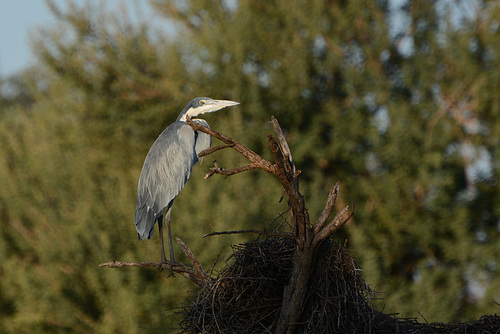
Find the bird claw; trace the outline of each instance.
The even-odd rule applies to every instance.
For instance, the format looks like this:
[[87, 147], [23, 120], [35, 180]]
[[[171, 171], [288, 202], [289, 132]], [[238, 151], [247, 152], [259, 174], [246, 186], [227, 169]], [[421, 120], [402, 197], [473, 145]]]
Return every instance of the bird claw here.
[[169, 262], [165, 259], [158, 263], [157, 268], [160, 272], [164, 270], [163, 265], [167, 265], [169, 267], [170, 271], [170, 272], [167, 277], [167, 278], [171, 277], [175, 277], [173, 267], [173, 263]]
[[170, 269], [170, 273], [166, 276], [168, 277], [166, 278], [175, 277], [174, 272], [172, 266]]
[[160, 263], [158, 263], [157, 267], [159, 271], [163, 271], [163, 265], [169, 265], [169, 264], [164, 254], [162, 252], [162, 257]]

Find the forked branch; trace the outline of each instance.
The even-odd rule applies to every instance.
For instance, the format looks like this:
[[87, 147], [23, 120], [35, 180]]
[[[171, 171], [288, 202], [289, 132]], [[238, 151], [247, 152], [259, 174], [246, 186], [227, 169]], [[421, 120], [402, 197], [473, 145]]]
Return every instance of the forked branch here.
[[328, 197], [327, 202], [321, 214], [318, 218], [314, 225], [314, 233], [317, 234], [323, 227], [327, 220], [331, 214], [334, 208], [339, 191], [339, 182], [337, 182], [332, 188], [330, 192]]
[[[211, 168], [209, 173], [206, 174], [204, 178], [207, 179], [213, 175], [216, 174], [224, 175], [225, 176], [229, 176], [246, 171], [256, 169], [260, 169], [260, 165], [258, 163], [254, 163], [254, 162], [238, 167], [231, 169], [225, 169], [221, 168], [217, 162], [218, 161], [214, 161], [214, 167]], [[206, 151], [202, 151], [200, 154], [204, 152]]]
[[[244, 146], [232, 138], [216, 131], [208, 127], [206, 127], [198, 123], [194, 122], [188, 117], [186, 123], [192, 127], [194, 131], [200, 131], [208, 134], [218, 139], [227, 144], [227, 146], [232, 148], [238, 152], [257, 166], [257, 168], [271, 174], [275, 174], [275, 166], [258, 155], [258, 154]], [[200, 156], [204, 156], [213, 152], [206, 153], [209, 149], [200, 152]], [[222, 147], [214, 151], [218, 150], [227, 147]]]
[[[222, 169], [216, 162], [206, 178], [216, 174], [228, 176], [252, 169], [260, 169], [277, 177], [287, 195], [292, 229], [292, 234], [296, 243], [295, 259], [290, 280], [284, 291], [281, 311], [273, 332], [281, 334], [294, 332], [300, 320], [301, 310], [306, 299], [314, 255], [319, 245], [328, 238], [339, 228], [349, 220], [353, 213], [345, 217], [348, 207], [343, 208], [328, 224], [325, 224], [333, 211], [339, 190], [338, 182], [331, 190], [325, 207], [313, 226], [310, 223], [303, 196], [299, 193], [299, 178], [300, 170], [297, 170], [289, 147], [278, 121], [272, 116], [271, 123], [276, 137], [269, 135], [268, 140], [275, 161], [273, 164], [263, 159], [257, 154], [231, 138], [202, 125], [188, 119], [187, 123], [196, 131], [202, 131], [222, 141], [228, 145], [210, 151], [210, 153], [223, 148], [231, 147], [248, 159], [250, 163], [243, 166], [231, 169]], [[204, 150], [199, 156], [210, 154]]]
[[182, 263], [176, 263], [167, 261], [167, 263], [145, 262], [130, 262], [114, 261], [100, 264], [99, 267], [117, 268], [128, 267], [156, 268], [160, 270], [168, 269], [189, 279], [199, 286], [203, 286], [212, 279], [207, 275], [200, 263], [196, 258], [194, 254], [182, 240], [176, 237], [176, 240], [187, 257], [188, 257], [194, 266], [190, 266]]
[[214, 146], [209, 148], [202, 151], [198, 154], [198, 157], [201, 158], [208, 155], [220, 150], [227, 148], [233, 147], [235, 145], [221, 145], [217, 146]]

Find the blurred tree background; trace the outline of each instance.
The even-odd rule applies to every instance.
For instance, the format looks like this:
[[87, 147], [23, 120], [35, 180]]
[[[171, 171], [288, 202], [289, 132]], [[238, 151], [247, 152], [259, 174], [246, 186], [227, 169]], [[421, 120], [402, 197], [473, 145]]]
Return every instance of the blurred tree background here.
[[[301, 190], [305, 197], [311, 219], [318, 217], [330, 188], [338, 180], [342, 181], [341, 205], [354, 201], [357, 214], [337, 239], [346, 240], [363, 270], [365, 278], [383, 299], [373, 301], [377, 309], [407, 317], [424, 316], [427, 321], [464, 321], [499, 312], [500, 292], [500, 197], [498, 180], [500, 169], [500, 3], [486, 0], [395, 1], [267, 0], [198, 0], [184, 1], [150, 0], [153, 10], [176, 29], [172, 37], [144, 20], [135, 23], [123, 12], [109, 12], [100, 1], [71, 2], [62, 9], [47, 1], [59, 23], [31, 37], [38, 64], [12, 78], [1, 78], [0, 117], [0, 332], [171, 332], [181, 317], [176, 313], [194, 286], [181, 277], [165, 280], [166, 273], [136, 268], [110, 270], [96, 267], [99, 263], [111, 261], [159, 261], [157, 232], [153, 240], [138, 242], [133, 221], [137, 183], [144, 158], [153, 141], [194, 96], [239, 100], [242, 106], [203, 116], [215, 129], [229, 135], [271, 160], [266, 138], [272, 131], [268, 123], [271, 114], [279, 118], [302, 176]], [[253, 235], [201, 238], [208, 231], [267, 227], [287, 206], [278, 202], [282, 191], [272, 176], [257, 172], [202, 180], [215, 158], [226, 168], [246, 162], [235, 153], [225, 149], [198, 165], [173, 209], [173, 234], [186, 242], [207, 268], [219, 254], [227, 258], [231, 244], [253, 239]]]

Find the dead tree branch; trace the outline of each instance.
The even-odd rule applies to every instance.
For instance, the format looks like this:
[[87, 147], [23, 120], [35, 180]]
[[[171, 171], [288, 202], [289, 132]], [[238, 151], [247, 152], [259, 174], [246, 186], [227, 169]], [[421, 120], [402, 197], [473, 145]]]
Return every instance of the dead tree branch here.
[[247, 229], [245, 230], [237, 230], [231, 231], [213, 232], [203, 235], [203, 238], [208, 237], [219, 235], [235, 234], [248, 233], [254, 233], [262, 235], [271, 236], [287, 239], [295, 239], [295, 236], [292, 235], [288, 233], [280, 233], [272, 232], [264, 230], [263, 231], [254, 229]]
[[321, 214], [318, 218], [314, 225], [314, 234], [316, 234], [322, 229], [328, 218], [331, 214], [333, 210], [338, 194], [339, 190], [339, 182], [337, 182], [332, 188], [329, 194], [327, 202]]
[[238, 152], [246, 158], [259, 166], [259, 169], [271, 174], [275, 174], [275, 166], [258, 155], [258, 154], [244, 146], [235, 140], [228, 136], [222, 134], [210, 128], [194, 122], [188, 117], [186, 123], [192, 127], [196, 131], [200, 131], [208, 134], [220, 140]]
[[220, 150], [227, 148], [233, 147], [233, 145], [221, 145], [217, 146], [214, 146], [209, 148], [202, 151], [198, 154], [198, 157], [201, 158], [208, 155]]
[[277, 120], [272, 116], [271, 124], [276, 135], [278, 140], [278, 145], [283, 156], [284, 160], [284, 164], [287, 173], [295, 177], [298, 175], [296, 171], [295, 166], [290, 149], [280, 126]]
[[113, 261], [111, 262], [99, 264], [99, 267], [118, 268], [128, 267], [132, 267], [153, 268], [162, 270], [166, 269], [170, 270], [171, 269], [175, 272], [189, 279], [198, 285], [203, 286], [203, 281], [195, 271], [187, 265], [178, 263], [174, 264], [170, 263], [144, 262], [131, 262]]
[[327, 239], [336, 231], [346, 223], [350, 220], [354, 213], [353, 209], [348, 216], [344, 218], [345, 213], [348, 212], [349, 206], [346, 206], [338, 212], [332, 221], [325, 227], [318, 232], [315, 236], [313, 242], [313, 248], [318, 246]]
[[189, 279], [199, 286], [203, 286], [212, 279], [206, 274], [201, 265], [192, 252], [183, 241], [176, 237], [176, 240], [185, 254], [193, 264], [193, 267], [182, 263], [174, 263], [167, 260], [167, 263], [145, 262], [129, 262], [115, 261], [99, 264], [99, 267], [117, 268], [130, 267], [155, 268], [161, 270], [167, 269], [177, 273]]
[[176, 237], [176, 241], [180, 246], [185, 255], [189, 258], [193, 265], [198, 277], [203, 281], [207, 280], [207, 275], [201, 264], [197, 259], [194, 254], [180, 238]]
[[[260, 165], [256, 163], [253, 162], [242, 166], [231, 169], [225, 169], [221, 168], [217, 162], [218, 161], [214, 161], [214, 167], [211, 168], [209, 173], [206, 174], [204, 178], [207, 179], [212, 176], [212, 175], [217, 174], [223, 175], [227, 177], [232, 175], [246, 171], [256, 169], [260, 169]], [[204, 151], [200, 152], [203, 153]]]
[[[231, 147], [248, 159], [251, 163], [232, 169], [223, 169], [214, 161], [214, 166], [205, 178], [218, 174], [227, 176], [253, 169], [259, 169], [276, 176], [282, 185], [288, 199], [292, 231], [296, 244], [295, 258], [291, 277], [289, 283], [284, 290], [281, 311], [273, 332], [281, 334], [294, 333], [300, 320], [301, 310], [306, 299], [314, 255], [318, 247], [338, 229], [348, 221], [354, 212], [345, 217], [348, 207], [343, 208], [327, 225], [326, 223], [334, 208], [339, 191], [338, 183], [331, 189], [325, 207], [313, 226], [311, 225], [303, 196], [299, 193], [299, 178], [300, 170], [297, 170], [288, 144], [278, 121], [272, 116], [271, 122], [276, 138], [269, 134], [268, 139], [275, 163], [268, 162], [255, 153], [228, 136], [223, 135], [209, 128], [188, 119], [187, 123], [196, 131], [202, 131], [222, 141], [228, 145], [220, 148]], [[204, 151], [203, 155], [209, 154]]]

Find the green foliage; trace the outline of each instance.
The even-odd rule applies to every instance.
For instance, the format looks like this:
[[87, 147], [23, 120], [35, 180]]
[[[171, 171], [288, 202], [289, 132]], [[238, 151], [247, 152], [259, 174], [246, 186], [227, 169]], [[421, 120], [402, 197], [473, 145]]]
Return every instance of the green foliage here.
[[[386, 312], [416, 317], [419, 310], [429, 321], [471, 320], [499, 310], [493, 301], [500, 302], [498, 225], [499, 212], [500, 101], [497, 94], [500, 85], [498, 16], [500, 9], [495, 2], [486, 2], [477, 7], [481, 14], [457, 26], [452, 17], [435, 10], [434, 2], [422, 1], [405, 9], [413, 43], [412, 53], [399, 52], [400, 39], [389, 37], [387, 5], [383, 0], [370, 4], [360, 1], [190, 1], [188, 6], [157, 0], [150, 3], [163, 18], [177, 23], [178, 34], [170, 41], [146, 22], [133, 23], [121, 13], [110, 13], [92, 2], [81, 8], [70, 2], [65, 10], [48, 3], [61, 25], [43, 31], [33, 38], [33, 48], [40, 61], [36, 67], [0, 84], [12, 92], [0, 98], [0, 280], [0, 331], [95, 332], [151, 332], [174, 327], [179, 320], [175, 312], [193, 286], [180, 277], [165, 281], [160, 273], [142, 269], [101, 269], [96, 265], [113, 260], [142, 261], [159, 259], [158, 239], [138, 242], [133, 224], [137, 180], [148, 149], [160, 132], [173, 120], [192, 97], [203, 96], [238, 100], [242, 107], [205, 115], [212, 127], [231, 136], [271, 160], [267, 142], [270, 115], [276, 116], [284, 129], [302, 177], [301, 187], [312, 221], [320, 214], [329, 190], [338, 179], [342, 181], [341, 205], [354, 201], [357, 214], [341, 236], [348, 238], [368, 282], [385, 297], [378, 306]], [[264, 228], [287, 207], [277, 202], [281, 196], [278, 182], [268, 175], [252, 172], [225, 178], [202, 179], [215, 158], [225, 168], [246, 163], [237, 153], [223, 149], [194, 168], [191, 179], [176, 200], [173, 212], [173, 234], [184, 239], [207, 268], [221, 251], [224, 257], [231, 251], [229, 245], [255, 237], [243, 235], [202, 239], [201, 235], [216, 230]], [[484, 148], [491, 156], [491, 176], [474, 179], [469, 172], [477, 159], [463, 154], [464, 147]]]

